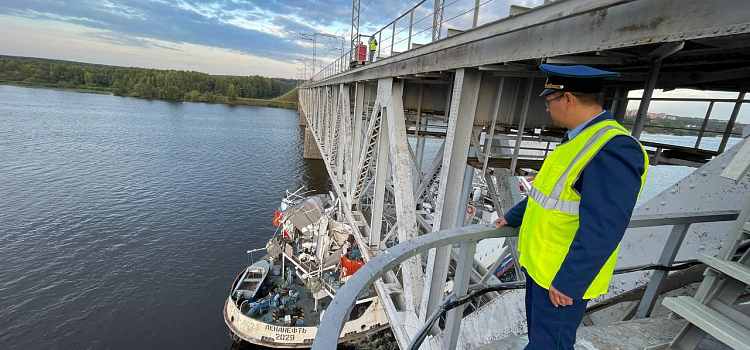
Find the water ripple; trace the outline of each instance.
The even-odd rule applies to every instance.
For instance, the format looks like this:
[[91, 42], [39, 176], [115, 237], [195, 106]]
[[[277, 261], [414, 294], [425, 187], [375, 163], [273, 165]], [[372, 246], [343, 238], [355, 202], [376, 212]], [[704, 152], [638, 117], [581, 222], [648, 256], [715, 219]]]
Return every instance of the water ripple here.
[[182, 348], [187, 349], [227, 348], [228, 342], [220, 310], [229, 285], [245, 261], [244, 250], [263, 246], [273, 231], [272, 214], [285, 190], [304, 186], [321, 191], [329, 191], [323, 163], [301, 160], [302, 133], [295, 112], [289, 110], [204, 104], [180, 104], [106, 96], [0, 86], [0, 235], [0, 316], [0, 341], [3, 349], [41, 348], [76, 349]]

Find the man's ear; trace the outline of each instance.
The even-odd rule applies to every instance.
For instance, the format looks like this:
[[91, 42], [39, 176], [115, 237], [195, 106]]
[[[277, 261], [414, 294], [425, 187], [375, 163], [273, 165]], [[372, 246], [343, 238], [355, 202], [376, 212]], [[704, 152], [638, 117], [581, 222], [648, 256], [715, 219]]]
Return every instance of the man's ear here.
[[566, 106], [570, 107], [571, 106], [573, 101], [574, 95], [573, 95], [569, 92], [564, 92], [564, 94]]

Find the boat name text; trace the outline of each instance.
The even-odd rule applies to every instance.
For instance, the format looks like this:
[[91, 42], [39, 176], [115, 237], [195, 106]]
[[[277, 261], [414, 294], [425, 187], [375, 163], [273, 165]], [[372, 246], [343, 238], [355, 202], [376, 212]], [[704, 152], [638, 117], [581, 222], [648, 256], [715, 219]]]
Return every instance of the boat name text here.
[[291, 327], [283, 327], [270, 325], [266, 325], [266, 330], [268, 330], [279, 333], [307, 333], [307, 329], [303, 328]]

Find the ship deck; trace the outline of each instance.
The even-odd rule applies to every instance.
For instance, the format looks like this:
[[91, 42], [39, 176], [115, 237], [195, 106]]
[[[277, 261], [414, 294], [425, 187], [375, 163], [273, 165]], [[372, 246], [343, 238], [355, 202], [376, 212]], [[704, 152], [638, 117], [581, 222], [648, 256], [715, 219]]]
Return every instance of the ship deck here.
[[[309, 327], [319, 325], [321, 317], [321, 312], [327, 308], [331, 301], [331, 297], [326, 297], [318, 300], [318, 307], [316, 311], [315, 306], [315, 301], [313, 295], [299, 279], [295, 277], [294, 281], [288, 289], [299, 293], [299, 300], [294, 306], [302, 309], [301, 313], [294, 312], [294, 314], [299, 314], [304, 323], [300, 326]], [[285, 310], [277, 308], [276, 310], [270, 310], [260, 313], [252, 318], [270, 325], [285, 326], [284, 316]], [[261, 291], [263, 298], [273, 291], [276, 288], [280, 288], [285, 284], [285, 280], [280, 276], [276, 276], [269, 274], [263, 284]], [[351, 320], [361, 315], [370, 302], [364, 302], [362, 307], [355, 307], [352, 312]], [[371, 291], [370, 295], [362, 296], [362, 299], [377, 297], [375, 293]], [[294, 319], [298, 318], [293, 315]]]
[[[294, 281], [288, 289], [299, 293], [299, 300], [294, 306], [302, 308], [301, 318], [304, 323], [300, 326], [318, 326], [320, 322], [320, 312], [326, 308], [330, 302], [330, 298], [325, 298], [318, 301], [318, 311], [315, 310], [314, 299], [312, 294], [296, 277]], [[277, 308], [274, 310], [269, 310], [253, 317], [255, 319], [262, 322], [273, 325], [284, 326], [283, 310]], [[274, 276], [269, 274], [263, 284], [262, 290], [264, 297], [270, 293], [276, 288], [280, 288], [285, 284], [285, 280], [280, 276]]]

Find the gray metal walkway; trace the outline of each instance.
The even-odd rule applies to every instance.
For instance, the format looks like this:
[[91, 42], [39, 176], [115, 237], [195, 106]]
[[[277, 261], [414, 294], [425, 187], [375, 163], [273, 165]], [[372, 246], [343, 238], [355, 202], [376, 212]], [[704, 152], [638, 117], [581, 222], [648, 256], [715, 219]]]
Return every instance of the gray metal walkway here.
[[[579, 350], [642, 350], [648, 347], [671, 341], [688, 322], [684, 320], [672, 320], [664, 318], [650, 318], [633, 321], [619, 322], [614, 325], [581, 327], [577, 334], [577, 339], [574, 349]], [[526, 335], [516, 335], [473, 350], [523, 350], [528, 342]], [[728, 350], [732, 348], [710, 337], [704, 339], [697, 349], [702, 350]]]

